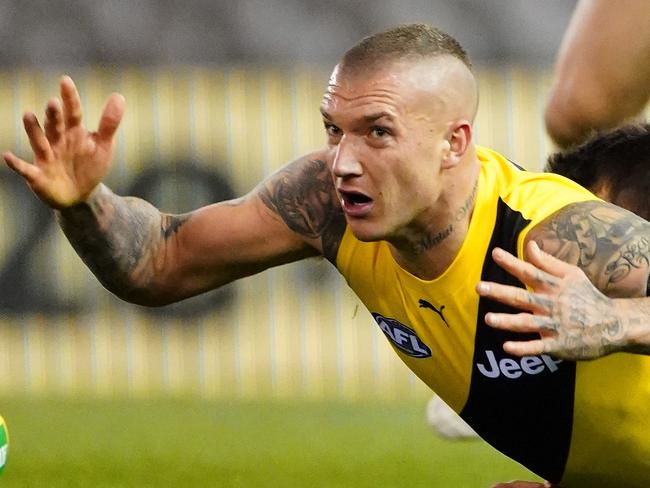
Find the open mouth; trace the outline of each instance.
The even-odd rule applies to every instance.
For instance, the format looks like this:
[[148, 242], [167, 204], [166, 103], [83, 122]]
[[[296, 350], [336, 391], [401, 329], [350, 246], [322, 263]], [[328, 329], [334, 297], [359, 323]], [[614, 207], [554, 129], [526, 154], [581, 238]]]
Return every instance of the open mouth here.
[[345, 212], [349, 214], [356, 214], [367, 211], [370, 207], [373, 201], [371, 198], [364, 194], [353, 191], [345, 191], [339, 190], [342, 201], [342, 205]]
[[348, 192], [340, 191], [341, 195], [346, 204], [353, 205], [361, 205], [366, 204], [372, 201], [371, 198], [363, 194], [355, 192]]

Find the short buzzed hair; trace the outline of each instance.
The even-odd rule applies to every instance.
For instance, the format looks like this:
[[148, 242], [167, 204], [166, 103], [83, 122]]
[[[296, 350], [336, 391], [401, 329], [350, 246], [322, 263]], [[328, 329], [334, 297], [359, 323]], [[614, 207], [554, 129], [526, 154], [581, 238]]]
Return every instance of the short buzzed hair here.
[[550, 156], [545, 170], [563, 175], [594, 192], [598, 192], [605, 187], [609, 201], [627, 209], [650, 221], [650, 123], [623, 126], [613, 130], [597, 133], [581, 145]]
[[448, 55], [461, 60], [471, 71], [471, 63], [467, 53], [456, 39], [441, 30], [425, 24], [404, 24], [366, 37], [346, 52], [342, 59], [342, 63], [347, 67], [362, 68], [374, 67], [378, 64], [392, 61], [433, 57]]

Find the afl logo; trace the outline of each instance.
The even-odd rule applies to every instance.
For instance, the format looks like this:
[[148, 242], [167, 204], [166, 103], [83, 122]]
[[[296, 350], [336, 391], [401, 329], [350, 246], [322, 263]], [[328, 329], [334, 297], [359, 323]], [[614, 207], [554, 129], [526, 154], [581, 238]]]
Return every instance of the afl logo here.
[[387, 337], [400, 351], [409, 356], [416, 358], [422, 358], [431, 357], [431, 351], [429, 347], [423, 343], [412, 329], [392, 318], [385, 317], [375, 312], [371, 312], [373, 317], [383, 332]]

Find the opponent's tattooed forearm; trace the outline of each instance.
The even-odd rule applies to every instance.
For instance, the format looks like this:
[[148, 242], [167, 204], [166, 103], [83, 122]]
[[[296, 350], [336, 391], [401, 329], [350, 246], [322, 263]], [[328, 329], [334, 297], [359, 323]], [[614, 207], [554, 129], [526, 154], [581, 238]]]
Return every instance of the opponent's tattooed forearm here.
[[189, 215], [173, 215], [161, 214], [155, 207], [140, 199], [128, 197], [124, 198], [117, 196], [101, 184], [86, 202], [62, 211], [56, 214], [62, 229], [78, 254], [105, 287], [125, 300], [141, 303], [149, 293], [146, 287], [150, 284], [156, 265], [156, 259], [161, 248], [180, 228], [189, 219]]
[[625, 344], [624, 351], [640, 354], [650, 355], [650, 329], [649, 325], [650, 309], [650, 299], [646, 298], [640, 298], [636, 299], [623, 299], [613, 300], [616, 312], [622, 317], [623, 326], [625, 331]]
[[345, 227], [345, 220], [333, 183], [330, 170], [323, 160], [299, 160], [283, 169], [263, 184], [258, 194], [266, 206], [281, 217], [288, 227], [300, 235], [314, 239], [321, 239], [323, 253], [327, 259], [334, 263]]
[[[591, 201], [572, 204], [557, 212], [531, 231], [530, 235], [544, 250], [569, 263], [576, 264], [583, 269], [592, 282], [605, 293], [616, 292], [617, 288], [631, 287], [627, 280], [645, 280], [650, 270], [650, 224], [632, 213], [618, 207], [598, 201]], [[637, 294], [642, 296], [647, 282], [632, 285], [639, 290]]]
[[[625, 331], [621, 319], [612, 306], [613, 301], [601, 293], [583, 276], [581, 280], [557, 290], [559, 294], [553, 299], [543, 299], [536, 295], [530, 295], [531, 300], [540, 300], [545, 303], [535, 303], [539, 308], [546, 311], [546, 315], [536, 315], [533, 319], [540, 329], [554, 333], [554, 340], [546, 343], [545, 352], [570, 360], [581, 360], [597, 358], [619, 350], [625, 339]], [[558, 289], [556, 285], [551, 287]]]

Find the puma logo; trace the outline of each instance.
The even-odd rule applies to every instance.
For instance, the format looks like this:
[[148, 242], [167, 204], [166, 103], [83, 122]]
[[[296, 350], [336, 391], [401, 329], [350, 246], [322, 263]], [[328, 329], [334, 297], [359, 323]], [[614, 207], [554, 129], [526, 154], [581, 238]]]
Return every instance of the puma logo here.
[[443, 314], [443, 311], [445, 307], [443, 304], [440, 308], [440, 309], [437, 308], [429, 302], [423, 299], [419, 299], [419, 307], [422, 308], [427, 308], [433, 311], [440, 316], [440, 317], [447, 327], [449, 328], [449, 325], [445, 318]]

